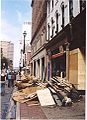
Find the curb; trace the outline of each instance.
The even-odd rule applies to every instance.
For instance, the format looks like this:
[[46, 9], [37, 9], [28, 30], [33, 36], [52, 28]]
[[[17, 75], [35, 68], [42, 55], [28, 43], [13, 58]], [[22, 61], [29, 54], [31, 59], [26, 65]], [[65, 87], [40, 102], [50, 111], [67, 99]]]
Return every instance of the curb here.
[[10, 120], [11, 118], [14, 119], [15, 119], [15, 115], [16, 117], [15, 112], [16, 111], [14, 111], [16, 107], [16, 105], [15, 105], [13, 100], [12, 99], [12, 95], [16, 90], [15, 86], [12, 92], [11, 97], [9, 103], [10, 101], [9, 105], [9, 109], [8, 110], [6, 119]]
[[17, 102], [16, 107], [16, 120], [20, 120], [20, 104], [21, 103]]

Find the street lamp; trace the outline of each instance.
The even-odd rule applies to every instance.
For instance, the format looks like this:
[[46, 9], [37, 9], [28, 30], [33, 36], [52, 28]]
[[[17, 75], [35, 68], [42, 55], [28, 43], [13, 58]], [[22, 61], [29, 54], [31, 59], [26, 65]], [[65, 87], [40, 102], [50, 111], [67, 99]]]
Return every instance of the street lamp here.
[[23, 51], [23, 55], [25, 52], [25, 38], [27, 34], [25, 30], [23, 34], [24, 38], [24, 44]]

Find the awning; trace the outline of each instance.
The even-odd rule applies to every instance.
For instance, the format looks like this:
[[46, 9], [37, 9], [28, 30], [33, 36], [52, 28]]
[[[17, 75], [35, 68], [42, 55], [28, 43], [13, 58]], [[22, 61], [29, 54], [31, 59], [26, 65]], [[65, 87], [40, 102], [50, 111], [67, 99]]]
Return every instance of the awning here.
[[61, 56], [64, 55], [65, 51], [64, 52], [55, 54], [56, 55], [52, 55], [51, 58], [53, 59]]

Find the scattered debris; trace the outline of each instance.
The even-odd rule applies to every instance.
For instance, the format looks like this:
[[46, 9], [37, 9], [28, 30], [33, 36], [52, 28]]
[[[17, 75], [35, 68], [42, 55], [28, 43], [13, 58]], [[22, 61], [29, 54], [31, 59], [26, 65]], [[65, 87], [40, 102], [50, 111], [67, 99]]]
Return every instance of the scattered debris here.
[[25, 101], [28, 105], [28, 106], [41, 104], [41, 106], [55, 105], [55, 104], [59, 106], [68, 106], [72, 105], [72, 102], [74, 102], [78, 100], [79, 100], [79, 94], [77, 90], [75, 89], [74, 85], [73, 85], [66, 80], [66, 79], [58, 77], [57, 76], [50, 79], [50, 81], [45, 81], [44, 83], [39, 79], [33, 76], [27, 75], [23, 75], [21, 78], [21, 80], [16, 81], [15, 84], [18, 88], [18, 92], [17, 90], [14, 94], [13, 92], [13, 99], [18, 102], [24, 103]]

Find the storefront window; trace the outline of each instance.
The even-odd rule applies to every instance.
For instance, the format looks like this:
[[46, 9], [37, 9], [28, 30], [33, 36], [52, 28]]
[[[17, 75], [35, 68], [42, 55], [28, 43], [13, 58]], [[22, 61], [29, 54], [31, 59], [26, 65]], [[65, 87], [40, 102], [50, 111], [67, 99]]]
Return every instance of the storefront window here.
[[58, 76], [64, 78], [66, 75], [66, 54], [64, 53], [63, 55], [54, 59], [52, 59], [52, 76]]

